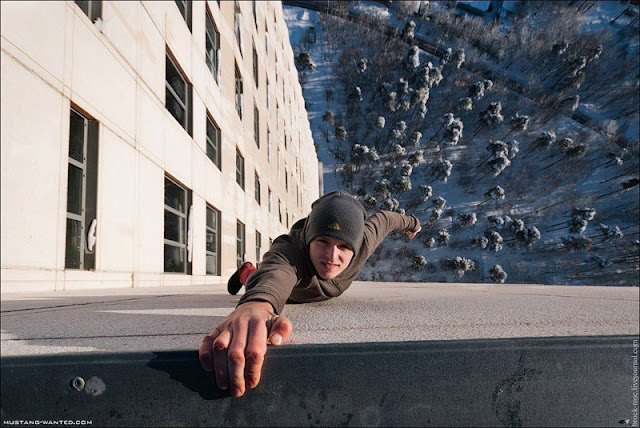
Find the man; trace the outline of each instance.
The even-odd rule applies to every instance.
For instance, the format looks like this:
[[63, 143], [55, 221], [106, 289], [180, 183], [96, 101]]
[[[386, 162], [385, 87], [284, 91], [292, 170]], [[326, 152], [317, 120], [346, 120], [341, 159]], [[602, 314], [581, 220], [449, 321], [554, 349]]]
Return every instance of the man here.
[[205, 370], [214, 371], [218, 387], [224, 390], [231, 389], [231, 396], [241, 397], [247, 388], [253, 388], [259, 383], [262, 365], [268, 343], [278, 345], [286, 341], [292, 330], [291, 321], [279, 315], [286, 303], [304, 303], [322, 301], [341, 295], [353, 282], [368, 259], [389, 233], [401, 230], [412, 240], [420, 230], [420, 221], [414, 216], [406, 216], [394, 212], [380, 211], [366, 220], [366, 211], [360, 202], [346, 192], [336, 191], [323, 196], [313, 203], [309, 216], [295, 223], [288, 234], [278, 237], [264, 256], [257, 270], [249, 263], [244, 263], [229, 280], [228, 291], [235, 295], [244, 284], [246, 289], [235, 310], [217, 327], [202, 340], [199, 353], [200, 362]]

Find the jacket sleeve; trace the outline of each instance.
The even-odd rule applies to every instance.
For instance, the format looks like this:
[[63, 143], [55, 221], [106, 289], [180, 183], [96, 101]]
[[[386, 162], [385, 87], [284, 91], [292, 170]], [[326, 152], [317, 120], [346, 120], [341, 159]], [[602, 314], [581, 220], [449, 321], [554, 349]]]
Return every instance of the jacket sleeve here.
[[365, 223], [364, 240], [368, 258], [384, 240], [388, 234], [398, 231], [415, 231], [420, 227], [420, 222], [417, 217], [404, 215], [394, 212], [381, 210], [369, 217]]
[[270, 303], [273, 307], [276, 314], [281, 314], [287, 300], [299, 280], [304, 264], [302, 257], [302, 252], [298, 250], [292, 238], [285, 236], [277, 238], [269, 252], [265, 254], [256, 272], [249, 276], [246, 286], [246, 291], [237, 305], [253, 301], [261, 301]]

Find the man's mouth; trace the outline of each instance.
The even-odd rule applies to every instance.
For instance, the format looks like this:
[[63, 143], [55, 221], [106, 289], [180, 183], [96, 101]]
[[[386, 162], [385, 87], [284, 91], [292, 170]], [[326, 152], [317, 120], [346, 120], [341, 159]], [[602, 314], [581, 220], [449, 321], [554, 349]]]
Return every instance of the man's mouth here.
[[340, 266], [337, 264], [335, 264], [327, 262], [323, 262], [322, 265], [328, 270], [332, 270], [337, 268]]

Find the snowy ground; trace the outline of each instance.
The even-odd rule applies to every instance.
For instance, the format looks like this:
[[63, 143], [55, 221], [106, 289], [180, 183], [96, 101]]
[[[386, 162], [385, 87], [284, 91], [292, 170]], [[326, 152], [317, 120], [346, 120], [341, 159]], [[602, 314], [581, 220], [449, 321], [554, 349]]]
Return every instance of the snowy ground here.
[[[295, 7], [284, 7], [294, 53], [309, 52], [315, 64], [315, 70], [307, 74], [303, 87], [319, 159], [323, 163], [325, 192], [342, 188], [370, 196], [378, 196], [377, 205], [369, 207], [371, 212], [381, 207], [382, 197], [376, 193], [374, 183], [382, 178], [384, 171], [407, 161], [408, 155], [421, 149], [425, 159], [415, 166], [411, 175], [412, 190], [394, 193], [401, 209], [420, 218], [424, 228], [419, 238], [408, 244], [398, 236], [388, 239], [372, 258], [359, 279], [454, 282], [487, 282], [493, 280], [489, 269], [499, 264], [508, 274], [506, 282], [571, 284], [638, 285], [638, 199], [637, 186], [623, 192], [620, 185], [637, 176], [638, 110], [624, 120], [624, 134], [636, 144], [621, 165], [606, 165], [606, 153], [620, 149], [602, 136], [601, 127], [609, 113], [594, 103], [580, 103], [579, 111], [597, 120], [589, 128], [560, 113], [545, 115], [532, 91], [528, 95], [516, 93], [497, 80], [493, 89], [475, 102], [472, 112], [454, 111], [466, 127], [458, 144], [437, 149], [434, 143], [442, 137], [441, 118], [467, 90], [460, 90], [460, 82], [473, 83], [484, 78], [472, 68], [495, 74], [505, 73], [505, 66], [475, 53], [472, 46], [464, 41], [454, 44], [427, 21], [420, 23], [417, 31], [447, 47], [464, 47], [472, 69], [453, 70], [451, 64], [443, 66], [443, 81], [431, 88], [425, 122], [410, 130], [420, 129], [423, 136], [418, 146], [408, 145], [406, 157], [393, 156], [382, 148], [380, 164], [360, 167], [351, 182], [346, 182], [340, 171], [350, 164], [349, 141], [342, 143], [347, 159], [336, 159], [330, 150], [338, 148], [333, 128], [321, 119], [325, 111], [330, 110], [338, 116], [345, 114], [347, 89], [337, 77], [340, 55], [350, 48], [342, 45], [333, 53], [319, 13]], [[628, 5], [616, 2], [597, 2], [583, 15], [580, 30], [583, 34], [619, 33], [622, 28], [633, 24], [633, 18], [625, 15], [610, 24]], [[498, 139], [518, 139], [520, 151], [502, 173], [494, 178], [487, 166], [487, 144]], [[584, 140], [588, 148], [583, 156], [567, 160], [561, 151], [536, 148], [536, 139], [543, 130], [554, 130], [558, 139], [569, 136], [578, 144]], [[411, 16], [401, 19], [394, 7], [388, 9], [374, 2], [350, 2], [350, 9], [401, 28]], [[542, 236], [528, 248], [508, 227], [500, 228], [488, 222], [491, 215], [523, 220], [526, 228], [537, 228]], [[494, 101], [502, 101], [504, 122], [493, 131], [479, 126], [478, 114]], [[568, 226], [572, 208], [595, 208], [595, 214], [581, 233], [570, 233]], [[377, 104], [363, 105], [375, 98], [376, 88], [362, 87], [363, 111], [387, 117], [386, 132], [395, 125], [396, 113], [383, 112]], [[495, 252], [470, 245], [472, 239], [482, 237], [485, 233], [498, 232], [503, 239], [502, 248]], [[431, 170], [439, 158], [449, 160], [454, 167], [448, 181], [434, 180]], [[442, 261], [462, 257], [475, 262], [475, 269], [457, 274]], [[525, 81], [527, 64], [521, 61], [508, 68], [508, 78]], [[527, 130], [513, 130], [508, 124], [516, 113], [531, 117]], [[620, 227], [624, 237], [605, 240], [598, 223]], [[433, 189], [432, 198], [417, 205], [411, 202], [418, 194], [420, 184], [430, 184]], [[504, 200], [486, 201], [485, 192], [496, 185], [503, 187], [507, 196]], [[431, 237], [437, 240], [440, 230], [448, 230], [450, 243], [426, 248], [425, 241]], [[439, 220], [431, 221], [433, 202], [438, 196], [447, 199]], [[477, 214], [476, 225], [462, 227], [458, 214]], [[637, 57], [638, 35], [625, 39], [625, 48]], [[420, 51], [420, 64], [431, 60], [436, 68], [440, 60]], [[374, 146], [371, 136], [364, 131], [357, 135], [364, 145]], [[424, 267], [413, 269], [414, 258], [422, 256], [428, 262]], [[588, 245], [569, 251], [569, 242], [588, 242]], [[311, 26], [315, 30], [316, 44], [306, 43]], [[346, 24], [355, 38], [360, 30], [355, 24]], [[621, 127], [623, 121], [610, 119], [609, 127]], [[396, 78], [403, 76], [403, 66], [393, 71]], [[509, 32], [508, 21], [499, 31]], [[532, 24], [542, 26], [532, 14]]]

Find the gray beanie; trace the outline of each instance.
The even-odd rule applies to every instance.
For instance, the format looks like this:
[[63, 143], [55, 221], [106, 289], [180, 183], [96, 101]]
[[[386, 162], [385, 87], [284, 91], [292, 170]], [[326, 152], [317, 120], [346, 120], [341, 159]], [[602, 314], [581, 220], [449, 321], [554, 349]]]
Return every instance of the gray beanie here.
[[305, 227], [305, 244], [308, 246], [313, 239], [319, 236], [327, 236], [347, 242], [352, 248], [354, 252], [354, 258], [362, 243], [366, 215], [366, 211], [360, 202], [348, 193], [343, 191], [334, 191], [323, 196], [314, 202]]

